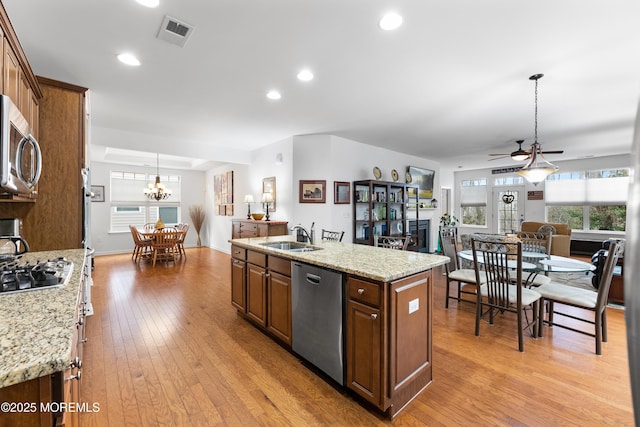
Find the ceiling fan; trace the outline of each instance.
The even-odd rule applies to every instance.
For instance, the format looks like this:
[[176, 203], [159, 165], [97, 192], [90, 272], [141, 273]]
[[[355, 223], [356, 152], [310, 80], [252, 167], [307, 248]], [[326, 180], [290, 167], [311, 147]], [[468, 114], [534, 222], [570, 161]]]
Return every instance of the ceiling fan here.
[[[510, 153], [489, 154], [489, 156], [495, 157], [488, 161], [509, 157], [515, 161], [523, 161], [528, 160], [531, 156], [531, 149], [525, 151], [522, 147], [522, 143], [524, 143], [524, 140], [518, 140], [514, 142], [518, 144], [518, 149]], [[562, 150], [552, 150], [550, 151], [541, 151], [538, 153], [547, 154], [561, 154], [565, 152]]]

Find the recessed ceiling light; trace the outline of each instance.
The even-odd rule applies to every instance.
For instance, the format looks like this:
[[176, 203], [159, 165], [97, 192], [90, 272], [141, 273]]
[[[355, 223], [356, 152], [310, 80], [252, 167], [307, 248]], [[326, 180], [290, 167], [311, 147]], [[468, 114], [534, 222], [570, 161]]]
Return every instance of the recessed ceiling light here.
[[301, 70], [297, 75], [297, 78], [302, 81], [309, 81], [313, 79], [314, 77], [313, 73], [309, 70], [307, 69], [303, 69], [305, 70]]
[[401, 26], [404, 19], [396, 13], [392, 12], [386, 14], [380, 19], [379, 24], [380, 28], [386, 31], [394, 30]]
[[127, 65], [134, 66], [138, 66], [141, 64], [139, 60], [133, 54], [129, 53], [122, 53], [117, 56], [118, 60]]
[[154, 8], [158, 6], [159, 4], [159, 0], [136, 0], [138, 3], [142, 5], [150, 8]]
[[268, 92], [266, 96], [270, 99], [273, 100], [277, 100], [281, 99], [281, 95], [278, 91], [274, 90], [272, 90]]

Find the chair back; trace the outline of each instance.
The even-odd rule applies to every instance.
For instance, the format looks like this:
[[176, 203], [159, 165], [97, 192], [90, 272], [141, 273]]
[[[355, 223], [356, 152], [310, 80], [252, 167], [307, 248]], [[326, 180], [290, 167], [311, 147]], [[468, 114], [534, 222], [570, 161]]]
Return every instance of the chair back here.
[[344, 234], [344, 231], [331, 231], [323, 229], [322, 230], [321, 239], [324, 240], [341, 242]]
[[615, 267], [620, 256], [622, 256], [624, 249], [624, 240], [618, 240], [613, 242], [609, 246], [608, 252], [605, 257], [604, 266], [600, 280], [598, 290], [598, 295], [596, 305], [596, 312], [600, 313], [605, 309], [607, 304], [609, 291]]
[[456, 234], [453, 228], [442, 227], [440, 231], [440, 238], [443, 255], [449, 257], [450, 259], [449, 263], [444, 265], [446, 269], [448, 274], [459, 269], [459, 264], [457, 252], [457, 247]]
[[136, 245], [141, 243], [142, 238], [137, 228], [133, 225], [129, 225], [130, 231], [132, 235], [133, 240]]
[[407, 250], [409, 243], [411, 239], [411, 236], [390, 236], [374, 235], [374, 246], [379, 247], [400, 250]]
[[522, 306], [522, 243], [518, 241], [498, 241], [494, 238], [482, 239], [472, 238], [472, 248], [476, 274], [476, 283], [484, 283], [482, 293], [487, 299], [490, 306], [504, 309], [513, 310], [514, 301], [518, 311]]
[[177, 244], [179, 240], [181, 232], [178, 231], [174, 228], [164, 228], [166, 229], [156, 231], [153, 236], [152, 243], [152, 247], [155, 249], [173, 249]]
[[[549, 255], [551, 254], [551, 245], [552, 241], [551, 236], [552, 236], [551, 231], [545, 233], [539, 232], [531, 232], [521, 231], [515, 234], [521, 240], [523, 252], [530, 252], [541, 253]], [[529, 262], [526, 258], [525, 261]]]

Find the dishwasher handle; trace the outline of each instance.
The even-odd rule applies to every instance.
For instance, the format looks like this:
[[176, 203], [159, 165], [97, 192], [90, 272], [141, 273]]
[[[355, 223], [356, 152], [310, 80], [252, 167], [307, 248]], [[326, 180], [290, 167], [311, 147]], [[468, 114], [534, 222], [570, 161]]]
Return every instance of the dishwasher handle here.
[[321, 280], [321, 277], [317, 275], [309, 273], [307, 273], [306, 276], [307, 283], [308, 282], [315, 285], [319, 285]]

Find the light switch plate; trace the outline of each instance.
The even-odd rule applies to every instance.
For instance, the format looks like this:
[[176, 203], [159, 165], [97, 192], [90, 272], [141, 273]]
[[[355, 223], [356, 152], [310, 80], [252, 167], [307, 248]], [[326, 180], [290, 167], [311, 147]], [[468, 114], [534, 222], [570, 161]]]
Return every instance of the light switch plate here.
[[409, 314], [411, 314], [419, 310], [419, 299], [415, 299], [409, 302]]

